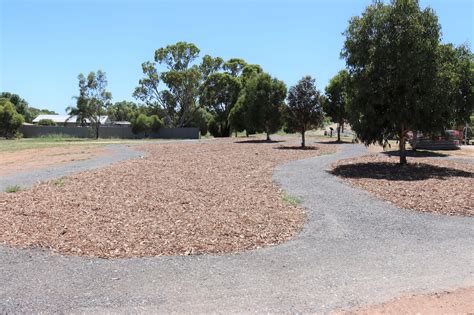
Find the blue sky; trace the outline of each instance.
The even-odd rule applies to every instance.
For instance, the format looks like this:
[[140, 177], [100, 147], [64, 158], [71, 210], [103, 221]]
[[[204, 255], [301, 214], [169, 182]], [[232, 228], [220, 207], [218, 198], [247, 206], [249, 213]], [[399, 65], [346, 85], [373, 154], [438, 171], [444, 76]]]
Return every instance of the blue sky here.
[[[344, 41], [343, 33], [350, 17], [361, 13], [372, 0], [274, 0], [229, 0], [186, 1], [110, 0], [0, 0], [0, 90], [18, 93], [34, 107], [51, 109], [63, 114], [66, 107], [74, 103], [72, 97], [78, 93], [77, 74], [100, 69], [106, 71], [114, 101], [133, 100], [132, 93], [141, 75], [141, 63], [152, 59], [155, 49], [180, 41], [194, 42], [201, 50], [201, 56], [208, 54], [225, 58], [238, 57], [263, 66], [264, 70], [285, 81], [288, 86], [295, 84], [298, 79], [307, 74], [315, 76], [319, 90], [323, 90], [329, 79], [346, 64], [338, 57]], [[437, 13], [442, 26], [443, 42], [468, 43], [472, 47], [474, 28], [474, 0], [421, 0], [422, 7], [431, 6]]]

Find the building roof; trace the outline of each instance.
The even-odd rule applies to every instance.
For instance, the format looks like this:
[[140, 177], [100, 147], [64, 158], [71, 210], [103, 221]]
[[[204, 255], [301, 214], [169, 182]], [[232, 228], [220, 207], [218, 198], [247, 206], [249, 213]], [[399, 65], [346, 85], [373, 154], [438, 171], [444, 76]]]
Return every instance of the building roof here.
[[[46, 119], [54, 121], [56, 123], [63, 123], [67, 122], [74, 123], [77, 121], [77, 116], [61, 115], [45, 115], [41, 114], [36, 117], [33, 121], [33, 123], [37, 123], [41, 120], [42, 120]], [[105, 124], [109, 120], [108, 116], [104, 115], [106, 116], [100, 116], [100, 122], [101, 124]], [[89, 123], [89, 119], [86, 119], [86, 122]]]

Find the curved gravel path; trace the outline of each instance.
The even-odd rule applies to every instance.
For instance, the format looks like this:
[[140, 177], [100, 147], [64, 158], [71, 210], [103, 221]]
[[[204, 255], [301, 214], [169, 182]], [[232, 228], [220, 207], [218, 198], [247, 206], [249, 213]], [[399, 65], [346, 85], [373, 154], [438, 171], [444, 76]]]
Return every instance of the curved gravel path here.
[[24, 188], [32, 186], [39, 182], [72, 174], [78, 172], [99, 168], [118, 162], [143, 155], [143, 153], [132, 149], [126, 145], [122, 145], [112, 144], [105, 147], [110, 151], [109, 154], [101, 156], [97, 156], [90, 159], [65, 163], [57, 166], [52, 166], [35, 170], [18, 173], [5, 176], [0, 176], [0, 191], [4, 191], [9, 186], [19, 185], [20, 187]]
[[275, 169], [274, 178], [289, 194], [301, 196], [308, 213], [308, 220], [303, 231], [294, 240], [278, 246], [238, 254], [108, 260], [53, 255], [46, 251], [16, 249], [0, 246], [0, 312], [51, 312], [64, 311], [69, 313], [92, 312], [217, 312], [325, 312], [335, 309], [381, 302], [402, 294], [438, 291], [473, 285], [474, 237], [473, 218], [440, 216], [398, 209], [359, 190], [346, 185], [325, 171], [327, 165], [339, 159], [366, 153], [365, 148], [357, 145], [344, 145], [340, 153], [292, 162]]

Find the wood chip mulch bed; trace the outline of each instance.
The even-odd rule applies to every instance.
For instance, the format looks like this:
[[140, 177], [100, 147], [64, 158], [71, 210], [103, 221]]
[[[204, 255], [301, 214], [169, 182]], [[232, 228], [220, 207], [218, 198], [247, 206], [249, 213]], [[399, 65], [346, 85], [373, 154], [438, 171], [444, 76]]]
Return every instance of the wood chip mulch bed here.
[[429, 158], [408, 158], [408, 165], [402, 166], [398, 165], [399, 158], [377, 154], [342, 160], [333, 164], [331, 172], [356, 186], [366, 190], [380, 198], [385, 200], [399, 207], [418, 211], [452, 215], [474, 216], [474, 165], [465, 163]]
[[102, 169], [84, 172], [59, 180], [53, 180], [16, 193], [0, 193], [0, 242], [11, 246], [48, 248], [62, 254], [115, 258], [233, 252], [252, 249], [281, 243], [293, 237], [301, 228], [305, 219], [304, 210], [283, 202], [281, 190], [272, 182], [272, 172], [276, 165], [289, 161], [334, 152], [337, 147], [330, 145], [320, 145], [314, 150], [297, 150], [281, 148], [294, 144], [289, 142], [271, 143], [236, 142], [235, 138], [196, 143], [181, 143], [150, 145], [143, 147], [148, 153], [146, 157], [125, 161]]

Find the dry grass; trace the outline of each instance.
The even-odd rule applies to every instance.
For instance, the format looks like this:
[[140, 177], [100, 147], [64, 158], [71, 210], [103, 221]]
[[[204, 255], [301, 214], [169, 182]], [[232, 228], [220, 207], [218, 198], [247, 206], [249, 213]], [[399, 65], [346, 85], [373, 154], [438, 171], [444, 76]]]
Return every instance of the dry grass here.
[[317, 150], [284, 150], [278, 148], [289, 143], [236, 143], [236, 138], [197, 143], [179, 143], [144, 146], [149, 153], [146, 158], [129, 160], [106, 168], [82, 173], [62, 179], [60, 186], [54, 180], [14, 194], [0, 193], [0, 242], [15, 246], [38, 246], [66, 254], [106, 257], [105, 258], [235, 252], [277, 244], [292, 238], [302, 226], [305, 219], [304, 211], [284, 201], [280, 190], [271, 180], [272, 171], [276, 165], [290, 160], [314, 156], [336, 151], [333, 145], [320, 145]]
[[398, 157], [391, 157], [379, 155], [370, 155], [357, 158], [338, 161], [333, 166], [332, 172], [336, 175], [348, 180], [351, 184], [364, 189], [374, 194], [378, 197], [388, 201], [400, 207], [425, 212], [432, 212], [442, 214], [474, 216], [474, 187], [473, 183], [474, 173], [474, 165], [445, 160], [425, 158], [409, 158], [406, 166], [398, 166]]

